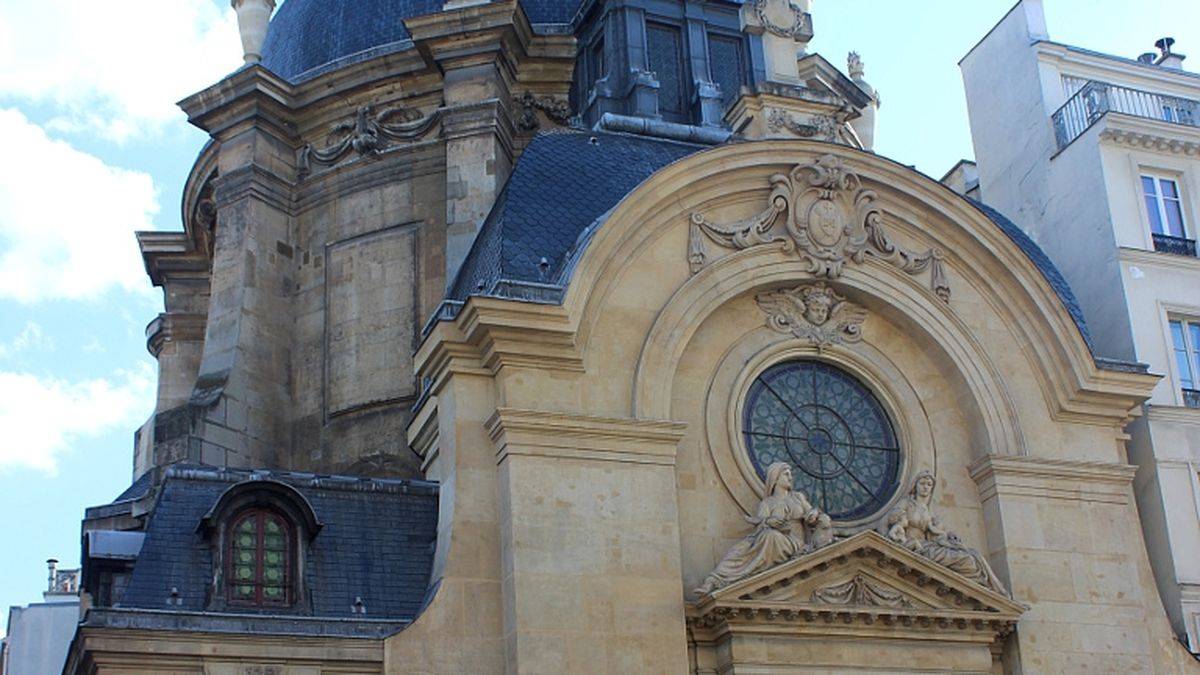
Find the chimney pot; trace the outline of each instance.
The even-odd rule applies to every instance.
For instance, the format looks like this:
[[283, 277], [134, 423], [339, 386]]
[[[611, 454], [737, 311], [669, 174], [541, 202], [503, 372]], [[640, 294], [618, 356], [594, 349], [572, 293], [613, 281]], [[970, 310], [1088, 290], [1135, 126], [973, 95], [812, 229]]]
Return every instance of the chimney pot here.
[[231, 0], [231, 4], [237, 15], [238, 26], [243, 48], [245, 63], [257, 63], [261, 61], [261, 50], [264, 43], [271, 14], [276, 5], [276, 0]]
[[1146, 64], [1153, 64], [1157, 57], [1153, 52], [1145, 52], [1138, 56], [1137, 59], [1140, 62]]

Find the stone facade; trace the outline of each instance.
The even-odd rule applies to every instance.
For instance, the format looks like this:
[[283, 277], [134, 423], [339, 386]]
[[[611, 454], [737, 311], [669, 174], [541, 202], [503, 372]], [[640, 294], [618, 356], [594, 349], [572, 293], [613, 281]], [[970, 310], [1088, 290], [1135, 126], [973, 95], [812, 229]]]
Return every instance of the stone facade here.
[[[806, 48], [814, 26], [807, 2], [587, 2], [562, 24], [533, 21], [546, 4], [508, 1], [439, 3], [439, 11], [402, 17], [405, 37], [332, 61], [274, 73], [271, 30], [258, 50], [256, 15], [246, 9], [248, 66], [181, 103], [193, 122], [213, 135], [186, 188], [184, 233], [141, 236], [148, 270], [166, 292], [167, 310], [148, 333], [160, 367], [160, 408], [140, 436], [136, 485], [112, 504], [90, 510], [84, 528], [148, 529], [125, 601], [91, 609], [74, 639], [67, 673], [382, 673], [1183, 672], [1195, 663], [1175, 641], [1157, 596], [1140, 531], [1124, 428], [1158, 381], [1135, 364], [1096, 358], [1072, 292], [1040, 250], [1004, 218], [908, 168], [870, 152], [879, 99], [853, 54], [846, 73]], [[224, 601], [222, 519], [246, 506], [299, 514], [295, 590], [347, 586], [334, 598], [242, 612]], [[434, 542], [414, 536], [410, 559], [430, 558], [411, 613], [383, 616], [352, 592], [354, 568], [378, 575], [406, 556], [369, 550], [379, 526], [362, 502], [376, 490], [404, 504], [419, 491], [437, 505]], [[783, 422], [774, 457], [751, 448], [749, 396], [769, 371], [793, 363], [822, 368], [838, 378], [812, 396], [855, 389], [859, 404], [821, 403], [834, 415]], [[716, 71], [714, 53], [731, 45], [746, 60], [736, 80]], [[837, 451], [844, 445], [888, 454], [887, 467]], [[320, 3], [289, 0], [273, 21], [300, 16]], [[337, 574], [304, 575], [319, 560], [351, 560]], [[869, 402], [876, 428], [860, 419]]]
[[[1200, 260], [1195, 249], [1200, 196], [1200, 77], [1181, 68], [1182, 57], [1163, 44], [1163, 52], [1144, 54], [1140, 62], [1050, 42], [1040, 1], [1026, 0], [1018, 4], [962, 62], [978, 168], [975, 185], [983, 200], [1008, 214], [1045, 249], [1078, 294], [1098, 350], [1107, 355], [1143, 362], [1161, 377], [1141, 415], [1128, 427], [1130, 459], [1137, 465], [1136, 493], [1158, 586], [1175, 630], [1195, 653], [1200, 653], [1200, 511], [1195, 507], [1200, 501], [1200, 396], [1192, 393], [1198, 361], [1177, 358], [1171, 323], [1199, 319]], [[1179, 191], [1180, 229], [1153, 228], [1144, 180], [1167, 180]]]

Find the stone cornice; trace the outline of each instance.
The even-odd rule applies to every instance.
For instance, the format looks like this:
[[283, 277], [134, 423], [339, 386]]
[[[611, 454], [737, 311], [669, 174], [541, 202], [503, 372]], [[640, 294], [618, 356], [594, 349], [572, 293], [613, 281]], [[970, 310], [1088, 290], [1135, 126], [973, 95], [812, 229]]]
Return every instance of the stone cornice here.
[[244, 198], [254, 197], [278, 210], [291, 215], [294, 205], [292, 198], [294, 185], [286, 181], [278, 175], [256, 164], [248, 164], [219, 175], [213, 182], [218, 208], [223, 209]]
[[1123, 505], [1128, 503], [1130, 490], [1137, 467], [1126, 464], [1031, 457], [988, 455], [974, 462], [969, 468], [970, 475], [977, 484], [983, 501], [999, 496], [1097, 502]]
[[1151, 421], [1164, 421], [1185, 424], [1200, 427], [1200, 409], [1179, 406], [1147, 405], [1146, 410], [1146, 418]]
[[1192, 272], [1200, 273], [1200, 257], [1193, 257], [1126, 247], [1118, 247], [1118, 259], [1124, 262], [1141, 264], [1151, 268], [1158, 267], [1167, 267]]
[[184, 232], [139, 231], [135, 233], [147, 274], [155, 286], [161, 286], [165, 283], [176, 279], [189, 280], [204, 280], [208, 279], [211, 262], [206, 254], [196, 249], [194, 241]]
[[597, 417], [565, 412], [542, 411], [507, 408], [499, 408], [485, 425], [496, 448], [497, 463], [501, 463], [512, 455], [645, 464], [674, 465], [677, 443], [682, 439], [685, 427], [681, 422]]
[[147, 348], [151, 355], [157, 359], [165, 343], [178, 341], [189, 342], [199, 342], [204, 340], [207, 321], [206, 314], [168, 312], [159, 314], [146, 328]]
[[292, 86], [261, 66], [254, 65], [242, 68], [218, 83], [180, 101], [179, 105], [188, 116], [189, 122], [206, 131], [215, 138], [230, 136], [247, 127], [256, 126], [270, 131], [281, 139], [292, 141], [295, 135], [295, 127], [292, 121], [292, 111], [295, 106]]
[[1143, 150], [1194, 157], [1200, 154], [1200, 128], [1133, 116], [1109, 110], [1104, 117], [1099, 133], [1099, 139], [1118, 145]]

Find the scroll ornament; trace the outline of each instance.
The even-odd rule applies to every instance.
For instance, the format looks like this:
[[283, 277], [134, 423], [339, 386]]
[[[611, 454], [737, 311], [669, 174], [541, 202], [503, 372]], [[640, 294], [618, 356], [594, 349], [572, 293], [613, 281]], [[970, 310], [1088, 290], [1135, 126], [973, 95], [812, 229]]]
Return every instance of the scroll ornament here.
[[374, 105], [367, 104], [359, 107], [353, 120], [344, 121], [334, 125], [331, 129], [325, 147], [319, 148], [307, 143], [299, 152], [298, 165], [300, 176], [304, 177], [312, 173], [314, 164], [330, 166], [342, 160], [347, 154], [354, 152], [361, 156], [375, 156], [387, 148], [389, 141], [410, 141], [422, 136], [432, 128], [439, 118], [439, 113], [424, 115], [412, 108], [400, 107], [385, 108], [376, 115]]
[[781, 37], [804, 41], [811, 39], [812, 35], [811, 16], [793, 4], [791, 0], [753, 0], [753, 5], [758, 21], [767, 32]]
[[787, 463], [775, 462], [767, 468], [764, 494], [755, 517], [746, 519], [756, 528], [729, 549], [713, 571], [695, 592], [703, 595], [759, 573], [831, 543], [833, 538], [832, 522], [829, 516], [810, 504], [803, 493], [794, 491], [792, 469]]
[[[775, 174], [770, 178], [771, 188], [766, 209], [746, 219], [726, 224], [712, 222], [699, 212], [691, 215], [688, 259], [692, 274], [698, 273], [708, 262], [706, 240], [727, 248], [742, 250], [763, 245], [780, 245], [786, 253], [794, 253], [807, 263], [809, 274], [832, 279], [840, 276], [847, 261], [860, 264], [870, 257], [891, 263], [907, 274], [915, 275], [930, 271], [930, 287], [941, 300], [949, 302], [950, 292], [941, 252], [935, 248], [919, 254], [908, 251], [893, 243], [884, 226], [876, 192], [864, 188], [858, 175], [847, 170], [840, 158], [830, 154], [794, 168], [787, 174]], [[783, 218], [782, 232], [776, 225]]]
[[849, 301], [822, 282], [818, 282], [789, 289], [763, 293], [756, 296], [756, 302], [767, 315], [767, 326], [782, 333], [792, 333], [795, 337], [808, 341], [820, 350], [833, 344], [855, 343], [862, 341], [862, 325], [867, 316], [866, 310], [861, 306]]

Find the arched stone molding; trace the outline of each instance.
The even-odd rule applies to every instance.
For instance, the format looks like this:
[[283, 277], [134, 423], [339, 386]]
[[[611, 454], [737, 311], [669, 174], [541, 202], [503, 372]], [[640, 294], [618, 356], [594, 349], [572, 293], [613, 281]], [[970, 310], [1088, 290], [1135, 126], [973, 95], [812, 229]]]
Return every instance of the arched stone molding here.
[[[838, 283], [873, 299], [865, 305], [872, 311], [884, 310], [908, 330], [925, 334], [957, 372], [972, 395], [972, 401], [963, 406], [977, 416], [984, 434], [975, 440], [977, 454], [1026, 455], [1025, 443], [1013, 401], [990, 357], [958, 316], [919, 282], [881, 262], [846, 270]], [[638, 418], [661, 419], [670, 417], [674, 374], [689, 342], [706, 318], [727, 302], [742, 295], [779, 287], [804, 278], [803, 264], [774, 247], [757, 247], [721, 258], [683, 284], [660, 313], [643, 346], [633, 386], [633, 416]]]
[[[585, 354], [608, 297], [629, 275], [629, 266], [645, 262], [638, 253], [649, 249], [664, 250], [661, 239], [687, 227], [690, 213], [719, 211], [747, 215], [759, 211], [769, 190], [768, 177], [825, 154], [836, 154], [876, 192], [892, 232], [941, 249], [952, 285], [971, 289], [1012, 335], [1014, 347], [1023, 351], [1052, 418], [1106, 425], [1126, 419], [1146, 375], [1099, 370], [1085, 340], [1051, 284], [1021, 248], [978, 208], [943, 186], [883, 157], [840, 146], [801, 140], [728, 145], [686, 158], [658, 172], [616, 206], [593, 238], [575, 270], [562, 307], [577, 330], [576, 348]], [[1019, 455], [1023, 445], [1014, 429], [998, 435], [1002, 405], [987, 413], [992, 451]], [[673, 259], [659, 253], [654, 263], [662, 265], [683, 284], [688, 283], [686, 252], [681, 249]], [[879, 277], [894, 276], [883, 268], [869, 263], [847, 266], [843, 279], [869, 273]], [[967, 345], [973, 342], [965, 323], [956, 317], [954, 299], [942, 323], [953, 325]], [[761, 246], [723, 256], [742, 256], [761, 249], [777, 254], [775, 246]], [[639, 394], [631, 412], [640, 416], [647, 405]], [[913, 307], [914, 318], [931, 313], [928, 307]], [[980, 370], [971, 364], [955, 360], [967, 373]]]
[[816, 360], [838, 366], [863, 382], [881, 402], [895, 426], [902, 450], [897, 492], [875, 513], [863, 518], [835, 523], [839, 530], [856, 531], [872, 526], [887, 514], [902, 495], [902, 486], [911, 482], [917, 471], [937, 468], [937, 439], [920, 396], [900, 367], [869, 342], [830, 346], [820, 349], [763, 326], [752, 331], [730, 346], [713, 371], [705, 402], [704, 446], [725, 489], [747, 516], [753, 514], [763, 496], [764, 485], [751, 463], [740, 429], [747, 392], [756, 377], [775, 364], [794, 359]]

